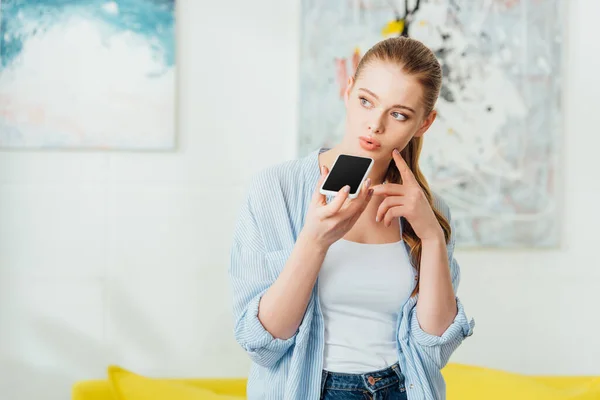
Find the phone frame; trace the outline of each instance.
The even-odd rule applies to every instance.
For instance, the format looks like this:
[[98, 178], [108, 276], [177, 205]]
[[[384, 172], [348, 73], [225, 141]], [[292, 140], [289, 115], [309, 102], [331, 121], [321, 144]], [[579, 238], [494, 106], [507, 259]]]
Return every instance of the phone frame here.
[[338, 192], [323, 189], [328, 179], [330, 174], [334, 169], [338, 161], [341, 156], [346, 156], [362, 158], [369, 159], [370, 163], [363, 176], [361, 180], [355, 193], [349, 193], [348, 197], [352, 199], [357, 198], [362, 188], [363, 184], [371, 170], [374, 164], [374, 159], [370, 157], [359, 156], [350, 154], [339, 154], [333, 164], [327, 176], [321, 185], [319, 189], [321, 194], [326, 195], [337, 196]]

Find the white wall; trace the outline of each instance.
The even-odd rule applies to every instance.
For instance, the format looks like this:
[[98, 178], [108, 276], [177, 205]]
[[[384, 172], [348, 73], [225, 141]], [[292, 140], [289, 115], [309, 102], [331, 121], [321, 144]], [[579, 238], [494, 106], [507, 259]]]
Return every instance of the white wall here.
[[[146, 374], [169, 376], [244, 376], [250, 363], [232, 338], [226, 267], [233, 221], [248, 177], [259, 168], [295, 156], [295, 129], [297, 117], [298, 3], [273, 0], [214, 2], [180, 0], [178, 13], [179, 67], [179, 132], [177, 152], [165, 153], [46, 151], [0, 151], [0, 397], [15, 400], [36, 398], [67, 399], [74, 380], [104, 377], [106, 365], [113, 362]], [[600, 343], [596, 339], [600, 324], [596, 305], [600, 303], [595, 204], [600, 194], [600, 180], [597, 176], [600, 115], [595, 108], [600, 87], [600, 57], [595, 39], [599, 34], [600, 1], [576, 0], [570, 2], [565, 91], [564, 212], [564, 247], [554, 251], [457, 251], [464, 272], [460, 292], [469, 313], [477, 319], [476, 333], [457, 352], [452, 360], [530, 373], [600, 374]]]

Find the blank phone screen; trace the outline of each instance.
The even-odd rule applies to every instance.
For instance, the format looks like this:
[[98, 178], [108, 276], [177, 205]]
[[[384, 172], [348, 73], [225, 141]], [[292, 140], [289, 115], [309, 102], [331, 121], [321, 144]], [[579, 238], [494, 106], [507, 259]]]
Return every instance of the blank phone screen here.
[[334, 166], [330, 172], [323, 187], [324, 190], [332, 191], [336, 192], [342, 189], [346, 185], [350, 185], [350, 193], [355, 193], [357, 190], [372, 160], [368, 158], [346, 155], [340, 155]]

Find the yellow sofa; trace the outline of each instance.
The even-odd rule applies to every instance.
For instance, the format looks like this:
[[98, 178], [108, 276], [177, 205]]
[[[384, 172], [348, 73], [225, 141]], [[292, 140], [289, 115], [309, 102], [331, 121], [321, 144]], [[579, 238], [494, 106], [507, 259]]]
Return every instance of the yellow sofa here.
[[[162, 379], [170, 383], [180, 383], [213, 391], [214, 393], [233, 396], [245, 396], [246, 390], [246, 379]], [[117, 400], [111, 384], [108, 380], [90, 380], [78, 382], [74, 385], [72, 392], [72, 400]]]
[[[442, 370], [447, 386], [447, 400], [600, 400], [600, 377], [586, 376], [529, 376], [481, 367], [452, 363]], [[245, 399], [246, 380], [242, 378], [234, 379], [164, 379], [144, 377], [116, 366], [110, 366], [108, 372], [108, 380], [93, 380], [77, 382], [73, 387], [72, 400], [137, 400], [142, 399], [153, 400], [157, 399], [186, 400]]]

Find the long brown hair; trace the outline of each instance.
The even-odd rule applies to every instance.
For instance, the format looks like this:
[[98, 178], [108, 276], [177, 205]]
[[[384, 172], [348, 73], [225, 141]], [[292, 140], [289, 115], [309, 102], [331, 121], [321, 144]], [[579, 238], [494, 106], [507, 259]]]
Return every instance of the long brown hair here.
[[[377, 61], [390, 62], [399, 66], [404, 73], [415, 76], [423, 87], [423, 105], [425, 109], [424, 115], [427, 116], [432, 112], [440, 92], [442, 81], [442, 68], [432, 51], [419, 41], [406, 37], [394, 37], [379, 42], [366, 52], [360, 61], [355, 72], [354, 79], [357, 80], [360, 74], [367, 65]], [[440, 211], [434, 207], [433, 196], [426, 179], [419, 167], [419, 159], [423, 141], [422, 135], [418, 137], [413, 137], [400, 153], [408, 165], [422, 189], [444, 233], [446, 243], [450, 241], [451, 229], [449, 222]], [[403, 240], [409, 245], [411, 260], [415, 268], [420, 272], [420, 264], [422, 249], [422, 244], [420, 239], [409, 224], [403, 224]], [[392, 159], [385, 179], [391, 183], [402, 183], [401, 175]], [[419, 282], [418, 280], [413, 295], [417, 294], [419, 290]]]

